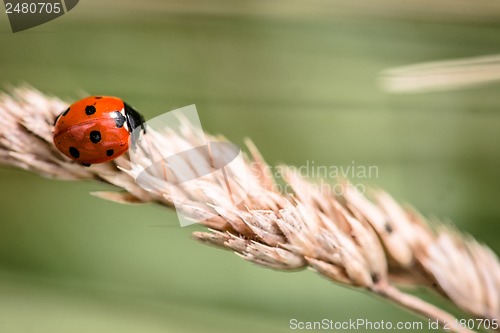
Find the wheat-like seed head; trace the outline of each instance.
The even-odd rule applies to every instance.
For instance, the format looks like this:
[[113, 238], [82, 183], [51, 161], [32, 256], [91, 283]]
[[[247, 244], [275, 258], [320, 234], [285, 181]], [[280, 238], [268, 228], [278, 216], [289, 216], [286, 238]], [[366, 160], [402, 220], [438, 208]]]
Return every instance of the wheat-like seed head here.
[[[291, 186], [293, 193], [280, 193], [275, 190], [274, 180], [266, 163], [251, 142], [247, 142], [251, 157], [246, 157], [243, 164], [228, 166], [230, 186], [234, 193], [248, 193], [240, 204], [234, 204], [228, 194], [224, 180], [219, 176], [169, 187], [169, 191], [153, 177], [146, 178], [147, 190], [135, 183], [134, 176], [145, 169], [131, 163], [127, 155], [105, 164], [84, 167], [63, 156], [52, 143], [53, 120], [68, 104], [55, 97], [49, 97], [29, 87], [21, 87], [0, 95], [0, 164], [14, 166], [51, 178], [69, 180], [95, 180], [112, 184], [123, 190], [119, 192], [98, 192], [93, 194], [102, 198], [122, 203], [153, 202], [182, 209], [182, 214], [200, 221], [210, 229], [205, 232], [195, 232], [193, 237], [205, 243], [234, 251], [242, 258], [262, 266], [280, 270], [295, 270], [309, 267], [332, 281], [364, 289], [384, 297], [426, 317], [438, 319], [442, 323], [455, 320], [449, 314], [413, 296], [403, 293], [394, 286], [399, 283], [432, 288], [448, 298], [464, 311], [481, 318], [500, 319], [500, 266], [497, 256], [487, 247], [443, 225], [431, 227], [425, 219], [410, 208], [403, 208], [391, 197], [381, 190], [373, 191], [370, 199], [359, 193], [347, 182], [343, 183], [342, 195], [336, 195], [314, 186], [292, 169], [285, 169], [285, 179]], [[180, 135], [166, 129], [162, 131], [149, 130], [148, 134], [164, 155], [192, 146], [199, 140], [188, 122], [184, 122]], [[183, 173], [193, 172], [196, 167], [192, 160], [187, 160]], [[241, 184], [250, 184], [249, 189], [243, 189]], [[457, 326], [454, 331], [469, 331]], [[169, 178], [169, 182], [175, 183], [175, 179]]]

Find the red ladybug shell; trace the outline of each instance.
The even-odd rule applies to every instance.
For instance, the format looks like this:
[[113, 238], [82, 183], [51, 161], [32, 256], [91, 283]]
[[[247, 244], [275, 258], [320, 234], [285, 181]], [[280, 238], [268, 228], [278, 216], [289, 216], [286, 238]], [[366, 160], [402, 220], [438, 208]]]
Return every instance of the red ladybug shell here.
[[65, 155], [72, 159], [84, 164], [104, 163], [114, 159], [126, 152], [129, 147], [129, 138], [130, 134], [127, 126], [125, 106], [126, 104], [119, 98], [107, 96], [90, 96], [78, 101], [73, 104], [57, 118], [55, 125], [53, 141], [57, 148]]

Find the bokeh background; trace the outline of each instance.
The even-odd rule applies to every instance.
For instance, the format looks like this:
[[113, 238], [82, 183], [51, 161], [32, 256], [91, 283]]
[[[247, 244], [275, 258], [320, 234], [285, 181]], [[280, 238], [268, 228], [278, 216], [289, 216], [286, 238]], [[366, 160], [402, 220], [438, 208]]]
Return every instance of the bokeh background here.
[[[36, 28], [12, 34], [5, 13], [0, 13], [0, 83], [5, 87], [26, 83], [72, 102], [87, 93], [117, 95], [130, 102], [148, 118], [185, 105], [196, 103], [206, 131], [223, 134], [239, 144], [246, 136], [253, 139], [269, 163], [301, 166], [308, 162], [328, 166], [371, 165], [378, 167], [378, 176], [362, 180], [367, 184], [384, 188], [401, 201], [411, 203], [427, 216], [453, 220], [456, 225], [500, 252], [498, 224], [500, 213], [500, 83], [446, 92], [392, 95], [383, 91], [376, 81], [382, 69], [420, 62], [500, 53], [500, 7], [496, 1], [433, 1], [405, 2], [378, 0], [363, 4], [337, 0], [235, 1], [85, 0], [65, 16]], [[231, 253], [209, 248], [190, 240], [190, 233], [200, 226], [178, 227], [175, 213], [154, 205], [122, 206], [90, 196], [88, 192], [109, 188], [101, 184], [52, 181], [18, 170], [1, 168], [0, 175], [0, 332], [146, 332], [289, 332], [289, 319], [307, 320], [367, 318], [371, 320], [414, 321], [419, 318], [384, 302], [362, 293], [339, 287], [309, 272], [285, 273], [263, 269], [243, 261]], [[416, 291], [442, 305], [446, 303], [422, 291]]]

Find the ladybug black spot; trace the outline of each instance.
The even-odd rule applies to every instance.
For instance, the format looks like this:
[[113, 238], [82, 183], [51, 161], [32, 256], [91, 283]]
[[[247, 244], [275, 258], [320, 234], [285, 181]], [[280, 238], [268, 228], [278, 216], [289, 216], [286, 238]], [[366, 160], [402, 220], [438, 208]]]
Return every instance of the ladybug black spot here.
[[85, 113], [88, 115], [93, 115], [96, 111], [96, 110], [95, 106], [91, 105], [87, 105], [85, 109]]
[[95, 99], [101, 99], [103, 97], [101, 96], [95, 96]]
[[69, 150], [70, 155], [74, 158], [76, 159], [80, 157], [80, 153], [77, 148], [73, 147], [70, 147]]
[[91, 131], [90, 134], [90, 141], [95, 144], [101, 141], [101, 133], [98, 131]]
[[115, 155], [114, 154], [114, 150], [112, 149], [110, 149], [106, 151], [106, 155], [109, 156]]
[[115, 117], [114, 117], [117, 128], [122, 128], [125, 122], [126, 122], [126, 118], [118, 111], [115, 111]]

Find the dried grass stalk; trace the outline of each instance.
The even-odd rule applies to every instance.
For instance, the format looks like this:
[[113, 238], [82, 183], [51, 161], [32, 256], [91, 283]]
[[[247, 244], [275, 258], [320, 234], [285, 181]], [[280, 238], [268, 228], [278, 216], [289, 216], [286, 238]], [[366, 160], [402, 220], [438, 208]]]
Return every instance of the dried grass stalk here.
[[[198, 219], [203, 219], [209, 231], [193, 233], [195, 238], [205, 243], [233, 251], [246, 260], [262, 266], [279, 270], [294, 270], [309, 268], [335, 282], [362, 289], [385, 298], [427, 318], [436, 319], [442, 324], [455, 322], [455, 318], [444, 311], [396, 287], [399, 283], [432, 288], [466, 312], [478, 318], [500, 319], [500, 266], [497, 256], [487, 247], [445, 225], [432, 226], [411, 208], [403, 208], [384, 191], [373, 191], [371, 200], [355, 191], [347, 182], [343, 184], [343, 194], [339, 196], [320, 191], [291, 169], [286, 171], [286, 179], [293, 189], [293, 194], [277, 193], [268, 167], [252, 143], [247, 142], [250, 154], [243, 166], [228, 170], [235, 181], [231, 185], [233, 191], [239, 191], [238, 184], [250, 181], [252, 189], [242, 204], [236, 205], [230, 200], [221, 180], [192, 182], [190, 186], [176, 185], [176, 198], [181, 197], [183, 213]], [[138, 171], [133, 168], [127, 156], [121, 157], [112, 162], [87, 168], [73, 162], [58, 152], [52, 143], [53, 122], [56, 116], [67, 107], [67, 103], [27, 87], [21, 87], [0, 95], [0, 164], [21, 168], [50, 178], [69, 180], [94, 180], [111, 184], [121, 188], [122, 192], [99, 192], [94, 194], [102, 198], [121, 203], [153, 202], [172, 207], [172, 196], [158, 185], [147, 191], [137, 185], [132, 176]], [[163, 133], [153, 132], [156, 142], [165, 154], [194, 140], [189, 124], [185, 124], [182, 137], [167, 131]], [[471, 332], [467, 328], [452, 326], [453, 332]]]
[[500, 55], [496, 54], [495, 55], [481, 56], [468, 58], [437, 61], [416, 64], [384, 70], [380, 75], [379, 83], [384, 90], [391, 93], [419, 93], [463, 89], [500, 81]]

